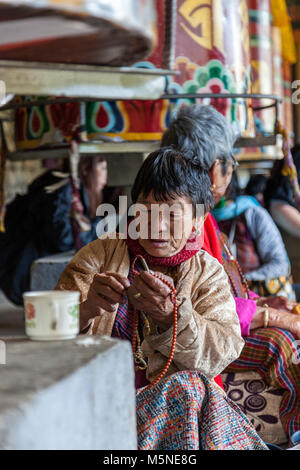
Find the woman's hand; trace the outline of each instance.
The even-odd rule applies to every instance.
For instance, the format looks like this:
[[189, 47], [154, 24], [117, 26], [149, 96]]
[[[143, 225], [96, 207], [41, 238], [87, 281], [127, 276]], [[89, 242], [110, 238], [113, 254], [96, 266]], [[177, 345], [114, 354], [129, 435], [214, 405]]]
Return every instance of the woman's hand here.
[[[153, 274], [157, 274], [162, 278], [164, 278], [174, 286], [173, 279], [160, 273], [149, 273], [143, 270], [139, 275], [135, 276], [134, 281], [127, 291], [130, 303], [137, 309], [146, 313], [154, 320], [157, 325], [164, 329], [168, 329], [173, 323], [173, 317], [174, 305], [170, 297], [171, 290], [167, 285], [160, 280], [154, 277]], [[142, 295], [137, 298], [134, 296], [139, 293]]]
[[296, 339], [300, 339], [300, 320], [299, 315], [294, 315], [294, 317], [291, 322], [291, 332], [295, 335]]
[[[281, 328], [291, 332], [295, 337], [296, 339], [300, 339], [300, 315], [296, 315], [285, 311], [276, 309], [269, 307], [269, 316], [268, 327], [272, 327]], [[251, 322], [250, 328], [251, 330], [263, 327], [264, 323], [265, 307], [257, 307], [256, 312]]]
[[80, 319], [81, 329], [85, 327], [89, 319], [93, 318], [104, 312], [102, 311], [114, 312], [117, 304], [122, 303], [126, 300], [126, 294], [125, 290], [130, 286], [129, 280], [123, 275], [107, 271], [107, 272], [95, 274], [93, 281], [90, 287], [86, 301], [81, 304], [80, 311]]
[[258, 298], [256, 302], [258, 306], [262, 307], [265, 304], [274, 309], [281, 310], [292, 313], [293, 309], [297, 304], [297, 303], [290, 300], [283, 296], [276, 296], [274, 297], [262, 297]]

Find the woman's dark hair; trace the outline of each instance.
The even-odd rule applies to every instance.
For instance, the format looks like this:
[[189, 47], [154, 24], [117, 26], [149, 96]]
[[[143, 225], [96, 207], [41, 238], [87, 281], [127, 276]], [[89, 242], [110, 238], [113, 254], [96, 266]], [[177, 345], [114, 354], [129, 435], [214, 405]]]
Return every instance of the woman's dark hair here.
[[[293, 188], [290, 181], [289, 177], [282, 174], [282, 170], [284, 165], [284, 159], [275, 161], [269, 180], [268, 180], [264, 194], [265, 205], [268, 210], [270, 208], [270, 204], [272, 199], [282, 200], [295, 207], [297, 207], [295, 201]], [[291, 151], [295, 166], [297, 171], [299, 184], [300, 182], [300, 146], [298, 143]]]
[[168, 197], [175, 199], [176, 196], [189, 198], [193, 206], [195, 214], [196, 204], [203, 204], [206, 213], [212, 208], [214, 203], [211, 188], [211, 184], [209, 172], [203, 169], [198, 161], [185, 156], [185, 154], [171, 147], [164, 147], [149, 154], [139, 171], [134, 182], [131, 193], [133, 203], [137, 202], [139, 196], [142, 195], [146, 198], [151, 192], [156, 201], [166, 201]]
[[81, 155], [79, 161], [78, 168], [79, 176], [81, 181], [85, 186], [87, 183], [87, 174], [93, 174], [98, 163], [105, 161], [104, 157], [100, 154], [94, 154], [93, 156], [87, 155]]
[[245, 194], [252, 196], [255, 196], [260, 193], [264, 193], [268, 179], [265, 175], [259, 174], [255, 174], [257, 175], [252, 175], [249, 180], [245, 189]]
[[[78, 167], [78, 171], [81, 182], [86, 185], [86, 181], [87, 179], [86, 175], [88, 174], [92, 174], [96, 167], [97, 163], [103, 162], [105, 160], [103, 156], [100, 154], [96, 154], [92, 155], [81, 155], [79, 160]], [[72, 172], [71, 171], [70, 166], [70, 161], [69, 159], [65, 159], [63, 160], [62, 171], [68, 173]]]
[[232, 178], [229, 186], [226, 192], [226, 198], [229, 200], [235, 201], [238, 196], [242, 195], [242, 190], [239, 185], [238, 177], [237, 177], [236, 173], [232, 173]]

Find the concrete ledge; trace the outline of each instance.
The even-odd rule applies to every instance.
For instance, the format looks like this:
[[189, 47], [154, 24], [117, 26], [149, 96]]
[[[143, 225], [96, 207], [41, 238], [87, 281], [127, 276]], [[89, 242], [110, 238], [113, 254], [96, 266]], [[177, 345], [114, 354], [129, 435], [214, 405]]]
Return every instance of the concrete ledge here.
[[0, 449], [80, 449], [131, 450], [137, 448], [135, 395], [133, 361], [129, 342], [103, 337], [99, 338], [81, 336], [74, 340], [49, 342], [36, 342], [21, 338], [9, 338], [5, 339], [7, 364], [0, 366]]

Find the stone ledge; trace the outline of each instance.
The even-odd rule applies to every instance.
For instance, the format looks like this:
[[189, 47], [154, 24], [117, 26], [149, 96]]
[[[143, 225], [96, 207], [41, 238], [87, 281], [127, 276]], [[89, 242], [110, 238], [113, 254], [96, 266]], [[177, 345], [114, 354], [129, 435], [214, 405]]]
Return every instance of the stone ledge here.
[[136, 449], [136, 430], [134, 374], [131, 350], [129, 342], [103, 337], [78, 337], [77, 339], [66, 341], [44, 342], [31, 341], [24, 338], [5, 338], [7, 365], [0, 365], [0, 448], [5, 449], [103, 449], [107, 450], [126, 449]]

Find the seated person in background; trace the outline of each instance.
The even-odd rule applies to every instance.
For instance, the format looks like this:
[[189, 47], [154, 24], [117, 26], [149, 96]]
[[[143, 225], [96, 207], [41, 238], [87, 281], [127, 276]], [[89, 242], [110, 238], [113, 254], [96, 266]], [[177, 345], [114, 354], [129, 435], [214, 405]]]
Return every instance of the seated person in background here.
[[[300, 301], [300, 211], [295, 202], [294, 193], [289, 177], [282, 172], [284, 161], [280, 160], [275, 163], [272, 173], [267, 185], [265, 193], [265, 204], [279, 228], [291, 262], [292, 274], [295, 285], [294, 286], [298, 301]], [[299, 185], [300, 183], [300, 144], [292, 149], [292, 154], [297, 172]]]
[[[300, 215], [299, 208], [296, 206], [293, 191], [293, 189], [288, 176], [282, 174], [284, 160], [278, 160], [275, 164], [270, 178], [267, 185], [265, 192], [266, 205], [275, 221], [284, 231], [298, 239], [300, 238]], [[299, 184], [300, 184], [300, 144], [292, 149], [292, 154], [297, 172]]]
[[[202, 170], [199, 165], [172, 148], [163, 148], [150, 154], [144, 162], [135, 180], [132, 190], [132, 202], [144, 205], [128, 226], [127, 234], [111, 233], [109, 237], [101, 237], [80, 250], [62, 273], [56, 288], [62, 290], [75, 290], [81, 293], [80, 318], [82, 331], [88, 329], [90, 334], [107, 335], [129, 340], [133, 345], [136, 368], [137, 409], [138, 448], [151, 450], [218, 449], [264, 449], [264, 445], [240, 409], [228, 398], [213, 379], [218, 374], [240, 354], [244, 343], [242, 339], [234, 302], [224, 270], [217, 260], [201, 249], [201, 237], [197, 234], [203, 224], [205, 214], [213, 202], [208, 172]], [[169, 357], [170, 364], [165, 377], [156, 382]], [[198, 203], [204, 206], [204, 214], [196, 218]], [[132, 223], [140, 227], [133, 237], [130, 229]], [[178, 322], [175, 346], [173, 340], [176, 317]], [[144, 272], [143, 259], [147, 262], [151, 272]], [[154, 206], [160, 211], [157, 217], [151, 217]], [[166, 211], [166, 205], [174, 208]], [[143, 387], [151, 381], [151, 387]]]
[[212, 212], [219, 225], [220, 230], [226, 234], [233, 253], [238, 261], [251, 289], [261, 296], [270, 295], [281, 295], [295, 301], [295, 297], [290, 280], [290, 265], [287, 253], [279, 231], [268, 212], [252, 196], [244, 195], [239, 187], [236, 174], [234, 174], [231, 181], [230, 191], [228, 197], [222, 199]]
[[245, 194], [251, 196], [255, 197], [264, 208], [264, 192], [266, 187], [267, 181], [268, 181], [266, 176], [259, 174], [255, 175], [252, 175], [249, 180], [245, 189]]
[[[75, 249], [75, 241], [71, 217], [72, 189], [69, 173], [51, 170], [46, 172], [31, 183], [28, 189], [28, 193], [22, 196], [17, 196], [7, 207], [5, 222], [5, 233], [0, 233], [0, 288], [11, 301], [18, 305], [23, 305], [22, 293], [30, 289], [30, 269], [33, 262], [40, 257]], [[106, 187], [107, 181], [107, 163], [100, 154], [92, 157], [81, 157], [79, 164], [79, 174], [81, 182], [80, 199], [82, 203], [87, 229], [79, 234], [81, 244], [84, 245], [97, 238], [96, 228], [100, 218], [96, 216], [96, 209], [102, 202], [117, 203], [120, 190]]]
[[[295, 304], [284, 297], [259, 297], [249, 290], [245, 279], [220, 231], [217, 223], [210, 213], [204, 223], [204, 239], [203, 248], [223, 264], [227, 274], [232, 293], [234, 297], [242, 334], [245, 341], [245, 346], [240, 356], [227, 368], [226, 372], [254, 371], [259, 373], [267, 385], [281, 390], [282, 396], [280, 407], [280, 420], [287, 435], [291, 437], [294, 433], [300, 430], [300, 366], [295, 360], [296, 344], [295, 340], [300, 338], [300, 316], [293, 313]], [[184, 151], [190, 158], [197, 159], [201, 168], [209, 171], [211, 186], [215, 206], [224, 197], [237, 164], [233, 157], [233, 148], [235, 137], [231, 125], [217, 110], [210, 106], [193, 105], [195, 106], [183, 106], [162, 138], [162, 145], [172, 145], [180, 151]]]

